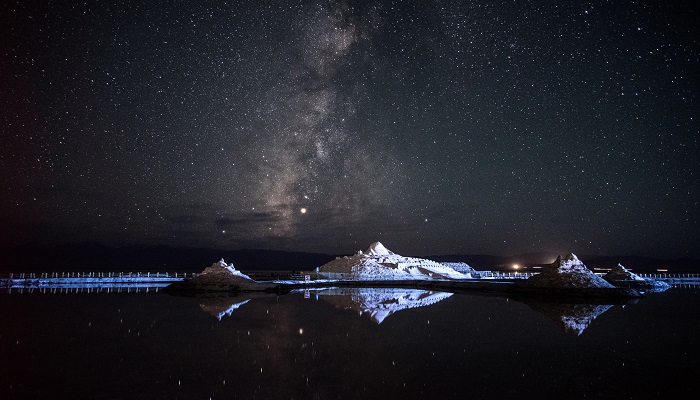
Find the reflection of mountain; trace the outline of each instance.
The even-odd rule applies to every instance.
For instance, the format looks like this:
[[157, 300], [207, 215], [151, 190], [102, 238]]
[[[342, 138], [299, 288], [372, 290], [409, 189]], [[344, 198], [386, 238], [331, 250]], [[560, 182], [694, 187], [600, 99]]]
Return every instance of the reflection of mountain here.
[[591, 324], [594, 319], [605, 312], [613, 306], [612, 304], [582, 304], [536, 301], [526, 300], [528, 301], [519, 300], [522, 301], [534, 310], [545, 315], [560, 325], [565, 332], [581, 335], [586, 328]]
[[452, 293], [437, 292], [413, 289], [377, 288], [335, 288], [317, 292], [320, 297], [340, 308], [356, 310], [359, 314], [368, 313], [373, 321], [379, 324], [391, 314], [405, 309], [422, 307], [431, 305], [450, 297]]
[[196, 296], [198, 302], [202, 310], [220, 320], [225, 316], [230, 316], [236, 309], [249, 302], [252, 298], [261, 297], [266, 297], [266, 295], [261, 293], [244, 293], [246, 294], [231, 296]]
[[200, 306], [202, 310], [219, 319], [217, 320], [221, 320], [225, 315], [230, 316], [232, 312], [248, 302], [251, 299], [247, 299], [237, 303], [232, 303], [228, 300], [223, 298], [219, 298], [213, 299], [209, 298], [204, 302], [200, 301]]

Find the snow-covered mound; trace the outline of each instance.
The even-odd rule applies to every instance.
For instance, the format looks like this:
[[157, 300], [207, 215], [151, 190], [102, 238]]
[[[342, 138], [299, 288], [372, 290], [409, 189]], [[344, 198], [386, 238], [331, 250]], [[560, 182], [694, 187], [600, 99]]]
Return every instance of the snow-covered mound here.
[[603, 277], [606, 281], [610, 282], [615, 281], [631, 281], [644, 282], [645, 279], [633, 273], [620, 264], [613, 268]]
[[575, 254], [571, 253], [564, 258], [558, 257], [554, 263], [542, 270], [542, 272], [527, 279], [513, 284], [522, 287], [549, 288], [573, 288], [578, 289], [601, 288], [616, 288], [599, 276], [595, 274], [589, 269], [577, 258]]
[[415, 280], [438, 279], [467, 279], [472, 277], [461, 273], [440, 263], [430, 260], [401, 256], [390, 251], [379, 242], [374, 242], [366, 252], [358, 251], [354, 256], [335, 257], [337, 258], [318, 268], [318, 274], [322, 277], [332, 279], [365, 280]]
[[217, 285], [228, 285], [246, 283], [244, 284], [255, 283], [251, 278], [237, 270], [235, 268], [232, 263], [227, 265], [225, 261], [222, 258], [219, 262], [215, 262], [201, 273], [191, 280], [193, 284]]
[[439, 292], [411, 289], [379, 288], [335, 288], [317, 292], [319, 297], [332, 303], [340, 308], [356, 310], [360, 315], [368, 314], [372, 320], [378, 324], [382, 323], [386, 318], [396, 312], [407, 309], [428, 306], [450, 297], [452, 293]]

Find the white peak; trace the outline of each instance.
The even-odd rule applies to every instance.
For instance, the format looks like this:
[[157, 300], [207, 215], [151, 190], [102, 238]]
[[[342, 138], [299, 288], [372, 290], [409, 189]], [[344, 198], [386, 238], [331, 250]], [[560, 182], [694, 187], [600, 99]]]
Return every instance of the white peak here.
[[553, 264], [554, 269], [555, 268], [564, 270], [586, 268], [584, 264], [580, 261], [574, 253], [568, 253], [563, 259], [560, 255]]
[[575, 254], [573, 253], [569, 253], [569, 254], [565, 256], [563, 260], [566, 261], [574, 262], [579, 261], [579, 260]]
[[384, 255], [394, 255], [394, 253], [389, 250], [385, 247], [379, 242], [376, 242], [371, 244], [365, 254], [373, 256]]
[[219, 261], [213, 263], [208, 269], [210, 268], [214, 270], [218, 270], [223, 269], [227, 270], [231, 272], [237, 272], [233, 264], [234, 263], [228, 264], [227, 264], [223, 258]]

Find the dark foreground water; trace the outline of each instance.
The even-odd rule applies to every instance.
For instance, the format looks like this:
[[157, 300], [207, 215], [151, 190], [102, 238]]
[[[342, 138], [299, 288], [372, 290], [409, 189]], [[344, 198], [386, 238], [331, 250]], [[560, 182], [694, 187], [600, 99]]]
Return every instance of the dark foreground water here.
[[674, 394], [693, 399], [700, 388], [700, 316], [698, 291], [673, 289], [628, 305], [592, 305], [523, 301], [501, 297], [382, 289], [378, 290], [335, 290], [278, 296], [198, 298], [173, 297], [164, 293], [39, 294], [0, 294], [0, 399], [49, 399], [72, 398], [109, 399], [384, 399], [519, 398], [560, 399], [583, 398], [668, 398]]

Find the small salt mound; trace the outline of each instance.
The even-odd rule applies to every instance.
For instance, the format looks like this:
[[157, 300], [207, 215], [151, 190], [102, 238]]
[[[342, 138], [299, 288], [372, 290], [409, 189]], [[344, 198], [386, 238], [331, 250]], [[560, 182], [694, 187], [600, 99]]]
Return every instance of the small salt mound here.
[[193, 283], [200, 284], [215, 284], [220, 285], [242, 283], [250, 283], [254, 281], [251, 278], [237, 270], [235, 268], [232, 263], [227, 265], [222, 258], [219, 262], [215, 262], [192, 280]]
[[528, 287], [551, 288], [614, 288], [614, 286], [588, 269], [572, 252], [563, 258], [558, 257], [556, 261], [540, 273], [531, 277], [526, 280], [518, 282], [518, 286]]
[[620, 264], [610, 270], [603, 278], [607, 281], [635, 281], [644, 282], [645, 279], [631, 272], [624, 267]]

